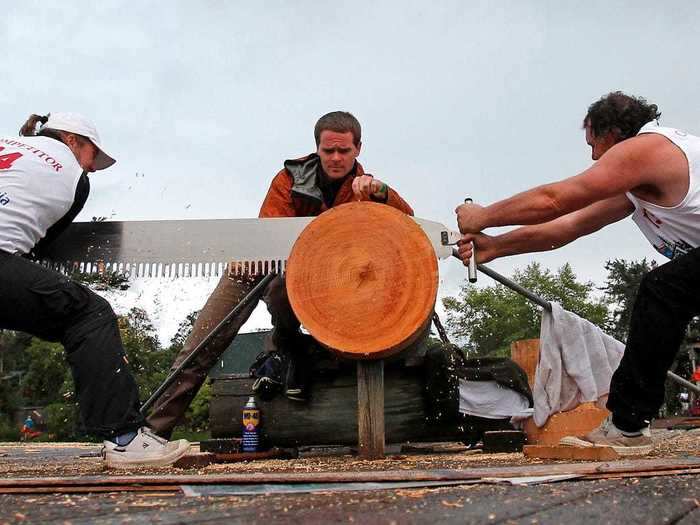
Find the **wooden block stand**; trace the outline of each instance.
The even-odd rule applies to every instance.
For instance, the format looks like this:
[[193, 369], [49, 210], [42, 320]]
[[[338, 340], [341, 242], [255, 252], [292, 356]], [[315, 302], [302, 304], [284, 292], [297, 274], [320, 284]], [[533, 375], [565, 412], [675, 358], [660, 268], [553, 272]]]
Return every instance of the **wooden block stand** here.
[[[607, 410], [598, 406], [594, 403], [584, 403], [571, 410], [551, 415], [543, 427], [536, 427], [531, 417], [525, 423], [524, 429], [528, 437], [528, 443], [532, 445], [558, 445], [560, 439], [566, 436], [581, 436], [597, 427], [610, 414]], [[514, 342], [511, 347], [511, 358], [524, 369], [528, 376], [528, 382], [532, 388], [534, 384], [536, 367], [539, 359], [539, 339], [531, 339]]]

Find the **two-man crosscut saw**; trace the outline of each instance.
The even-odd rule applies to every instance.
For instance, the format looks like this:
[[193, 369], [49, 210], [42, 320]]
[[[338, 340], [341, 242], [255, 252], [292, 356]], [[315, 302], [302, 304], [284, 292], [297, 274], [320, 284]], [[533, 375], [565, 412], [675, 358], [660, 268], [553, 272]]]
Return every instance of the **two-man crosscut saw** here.
[[[42, 252], [40, 261], [62, 271], [103, 272], [118, 272], [137, 277], [190, 277], [220, 275], [226, 266], [235, 261], [237, 270], [259, 274], [284, 272], [289, 254], [298, 236], [315, 217], [284, 218], [140, 221], [90, 222], [74, 223]], [[439, 260], [452, 256], [452, 248], [460, 238], [460, 234], [435, 221], [415, 218], [430, 241]]]
[[[190, 277], [220, 275], [231, 263], [236, 262], [234, 270], [249, 273], [263, 274], [284, 272], [289, 254], [298, 236], [315, 217], [242, 219], [74, 222], [43, 251], [40, 262], [63, 272], [117, 272], [136, 277]], [[461, 235], [438, 222], [420, 218], [413, 218], [421, 227], [430, 241], [439, 260], [457, 256], [454, 247]], [[484, 265], [470, 264], [469, 281], [476, 281], [476, 269], [546, 309], [552, 310], [548, 302]], [[669, 371], [668, 376], [685, 387], [699, 393], [699, 387]]]
[[[252, 301], [257, 300], [274, 276], [285, 271], [288, 257], [297, 238], [314, 217], [244, 219], [102, 222], [74, 223], [42, 252], [40, 262], [62, 272], [117, 272], [136, 277], [189, 277], [219, 275], [223, 271], [261, 275], [266, 274], [256, 285], [233, 309], [190, 353], [166, 379], [140, 408], [144, 415], [160, 396], [208, 343], [239, 311]], [[453, 255], [453, 247], [460, 238], [460, 234], [435, 221], [415, 218], [430, 241], [438, 259], [445, 259]], [[476, 268], [469, 274], [472, 281], [476, 279]]]

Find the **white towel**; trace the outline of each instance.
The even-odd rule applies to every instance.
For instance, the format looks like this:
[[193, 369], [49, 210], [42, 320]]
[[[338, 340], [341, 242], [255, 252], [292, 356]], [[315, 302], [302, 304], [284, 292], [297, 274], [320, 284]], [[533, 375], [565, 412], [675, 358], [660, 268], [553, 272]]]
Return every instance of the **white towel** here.
[[543, 426], [551, 414], [572, 409], [584, 402], [593, 402], [608, 394], [612, 375], [618, 366], [624, 351], [624, 344], [603, 332], [597, 326], [564, 309], [556, 303], [552, 303], [552, 312], [543, 311], [540, 339], [540, 355], [535, 377], [533, 392], [534, 404], [534, 422], [539, 427]]
[[531, 416], [533, 411], [529, 406], [529, 402], [527, 398], [518, 392], [502, 386], [495, 381], [472, 381], [459, 379], [459, 409], [461, 413], [490, 419], [517, 418], [525, 418]]

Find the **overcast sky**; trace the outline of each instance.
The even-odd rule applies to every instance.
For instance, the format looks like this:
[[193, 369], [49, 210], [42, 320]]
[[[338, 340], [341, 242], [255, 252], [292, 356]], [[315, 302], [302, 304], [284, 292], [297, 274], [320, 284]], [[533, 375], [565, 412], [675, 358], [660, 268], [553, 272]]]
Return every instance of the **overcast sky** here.
[[[104, 215], [116, 220], [176, 218], [227, 218], [256, 216], [269, 183], [284, 161], [314, 151], [313, 126], [318, 117], [331, 110], [349, 110], [364, 125], [361, 161], [366, 170], [398, 190], [413, 206], [417, 215], [455, 226], [454, 208], [468, 195], [484, 205], [537, 185], [574, 175], [592, 163], [580, 124], [589, 104], [614, 89], [646, 97], [662, 110], [661, 123], [700, 135], [699, 2], [615, 1], [361, 1], [325, 3], [317, 1], [270, 1], [52, 2], [17, 1], [4, 6], [0, 34], [3, 50], [0, 135], [14, 135], [30, 112], [77, 111], [95, 120], [107, 150], [119, 160], [112, 169], [92, 175], [92, 194], [79, 220]], [[504, 275], [535, 260], [554, 270], [568, 260], [580, 277], [602, 284], [606, 259], [657, 257], [630, 219], [555, 252], [520, 256], [490, 263]], [[464, 271], [455, 260], [440, 264], [444, 293], [456, 290]]]

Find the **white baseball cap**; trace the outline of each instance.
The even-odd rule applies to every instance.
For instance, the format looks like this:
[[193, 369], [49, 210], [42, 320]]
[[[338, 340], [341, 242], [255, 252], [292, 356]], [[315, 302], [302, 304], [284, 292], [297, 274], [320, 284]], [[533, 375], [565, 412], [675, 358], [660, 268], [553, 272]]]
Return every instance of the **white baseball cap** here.
[[109, 167], [117, 161], [105, 152], [100, 140], [99, 135], [95, 126], [90, 120], [79, 114], [61, 112], [63, 113], [50, 113], [47, 122], [41, 126], [41, 129], [54, 129], [77, 134], [88, 138], [98, 149], [94, 164], [96, 170], [101, 170]]

